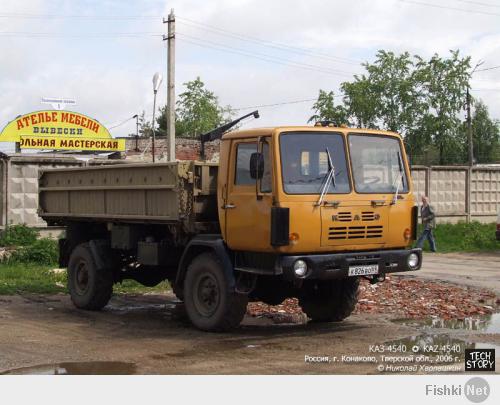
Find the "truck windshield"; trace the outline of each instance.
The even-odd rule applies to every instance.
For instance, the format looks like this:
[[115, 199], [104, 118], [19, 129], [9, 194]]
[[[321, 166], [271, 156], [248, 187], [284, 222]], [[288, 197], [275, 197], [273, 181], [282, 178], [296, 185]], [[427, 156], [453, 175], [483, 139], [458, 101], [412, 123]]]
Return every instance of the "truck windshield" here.
[[386, 136], [382, 136], [357, 134], [351, 134], [348, 138], [355, 190], [359, 193], [401, 193], [408, 192], [408, 184], [405, 170], [402, 159], [403, 153], [401, 149], [400, 141], [396, 138]]
[[346, 161], [344, 142], [342, 135], [338, 133], [299, 132], [281, 133], [280, 138], [280, 145], [283, 185], [285, 192], [289, 194], [320, 194], [330, 171], [328, 153], [329, 151], [334, 171], [334, 178], [329, 182], [327, 194], [340, 193], [350, 193], [350, 187]]

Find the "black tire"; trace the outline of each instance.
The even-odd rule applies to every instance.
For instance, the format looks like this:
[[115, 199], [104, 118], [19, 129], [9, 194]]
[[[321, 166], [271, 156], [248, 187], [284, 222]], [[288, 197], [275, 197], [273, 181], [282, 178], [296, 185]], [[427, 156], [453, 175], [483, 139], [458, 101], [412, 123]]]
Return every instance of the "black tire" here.
[[77, 246], [71, 253], [68, 265], [68, 288], [73, 304], [78, 308], [88, 310], [99, 310], [106, 306], [112, 296], [113, 288], [113, 275], [111, 270], [104, 269], [98, 270], [91, 253], [90, 248], [88, 243], [84, 243]]
[[351, 314], [355, 307], [357, 302], [358, 297], [359, 277], [339, 280], [317, 282], [305, 286], [302, 296], [299, 299], [299, 304], [306, 315], [315, 322], [338, 322], [343, 320]]
[[188, 267], [184, 283], [184, 294], [183, 298], [185, 303], [186, 311], [193, 325], [202, 330], [207, 331], [226, 331], [234, 328], [238, 326], [245, 315], [248, 302], [248, 296], [244, 294], [240, 294], [230, 290], [221, 262], [215, 254], [211, 253], [203, 253], [194, 259]]

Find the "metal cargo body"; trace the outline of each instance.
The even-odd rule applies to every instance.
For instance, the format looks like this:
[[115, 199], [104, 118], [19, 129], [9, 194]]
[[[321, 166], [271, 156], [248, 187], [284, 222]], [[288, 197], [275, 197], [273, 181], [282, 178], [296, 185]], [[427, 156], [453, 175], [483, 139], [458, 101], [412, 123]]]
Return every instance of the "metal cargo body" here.
[[150, 164], [122, 164], [107, 166], [53, 170], [42, 172], [39, 181], [39, 215], [49, 222], [65, 221], [75, 219], [99, 220], [114, 222], [134, 222], [169, 223], [202, 221], [210, 218], [215, 210], [217, 165], [188, 161]]

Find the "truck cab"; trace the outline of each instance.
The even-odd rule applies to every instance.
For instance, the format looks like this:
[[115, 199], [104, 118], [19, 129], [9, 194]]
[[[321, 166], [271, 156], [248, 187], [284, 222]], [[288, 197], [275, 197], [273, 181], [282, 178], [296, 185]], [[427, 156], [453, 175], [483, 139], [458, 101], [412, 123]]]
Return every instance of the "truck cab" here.
[[[277, 266], [286, 279], [339, 278], [357, 275], [380, 277], [389, 272], [418, 270], [421, 262], [421, 251], [409, 248], [416, 236], [417, 213], [406, 155], [401, 137], [391, 132], [319, 126], [315, 127], [281, 127], [231, 132], [222, 138], [220, 163], [218, 177], [218, 207], [222, 236], [228, 247], [234, 252], [248, 252], [245, 257], [272, 255], [279, 256]], [[299, 267], [298, 273], [292, 269]]]

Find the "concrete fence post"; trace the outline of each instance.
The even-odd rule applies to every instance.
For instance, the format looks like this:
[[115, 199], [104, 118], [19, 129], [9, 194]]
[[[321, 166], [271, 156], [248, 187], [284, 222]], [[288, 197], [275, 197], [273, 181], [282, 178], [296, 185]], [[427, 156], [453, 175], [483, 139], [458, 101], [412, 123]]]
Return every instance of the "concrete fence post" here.
[[469, 167], [469, 168], [465, 170], [466, 179], [465, 186], [465, 196], [466, 202], [465, 200], [466, 218], [466, 222], [469, 223], [471, 222], [471, 183], [472, 171], [472, 167]]
[[430, 184], [431, 178], [431, 173], [432, 169], [430, 166], [425, 168], [425, 195], [429, 197], [430, 197], [430, 188], [431, 182]]

